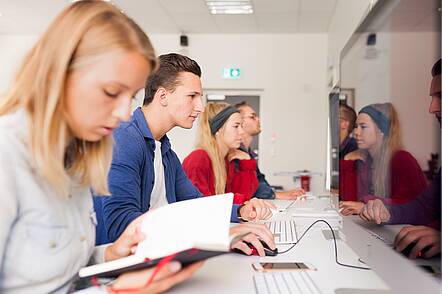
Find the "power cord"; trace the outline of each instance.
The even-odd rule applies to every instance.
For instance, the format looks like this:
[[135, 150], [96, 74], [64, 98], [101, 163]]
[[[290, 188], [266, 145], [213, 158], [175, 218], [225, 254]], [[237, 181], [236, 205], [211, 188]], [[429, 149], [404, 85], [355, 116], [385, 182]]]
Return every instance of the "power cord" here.
[[370, 270], [371, 268], [353, 265], [342, 263], [338, 260], [338, 249], [337, 245], [336, 238], [334, 231], [330, 224], [326, 221], [321, 219], [322, 220], [317, 220], [310, 225], [304, 232], [301, 236], [296, 243], [295, 243], [290, 247], [284, 251], [278, 253], [278, 254], [282, 254], [286, 253], [294, 248], [302, 239], [311, 228], [318, 223], [322, 222], [326, 224], [329, 228], [331, 231], [333, 238], [334, 244], [335, 258], [335, 262], [340, 266], [352, 268], [364, 270]]

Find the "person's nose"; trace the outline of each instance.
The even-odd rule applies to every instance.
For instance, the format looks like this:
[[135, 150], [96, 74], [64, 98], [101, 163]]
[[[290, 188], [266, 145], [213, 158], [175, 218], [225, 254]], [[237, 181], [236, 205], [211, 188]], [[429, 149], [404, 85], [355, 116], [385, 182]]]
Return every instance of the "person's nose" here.
[[129, 120], [130, 116], [130, 111], [132, 99], [132, 97], [123, 97], [117, 101], [115, 107], [113, 111], [113, 117], [117, 119], [119, 121], [117, 122], [125, 121]]
[[195, 99], [194, 108], [194, 110], [200, 113], [204, 112], [204, 108], [201, 96], [199, 98]]
[[429, 108], [429, 112], [433, 114], [441, 111], [441, 105], [440, 98], [436, 97], [437, 96], [432, 96], [432, 100], [431, 100]]

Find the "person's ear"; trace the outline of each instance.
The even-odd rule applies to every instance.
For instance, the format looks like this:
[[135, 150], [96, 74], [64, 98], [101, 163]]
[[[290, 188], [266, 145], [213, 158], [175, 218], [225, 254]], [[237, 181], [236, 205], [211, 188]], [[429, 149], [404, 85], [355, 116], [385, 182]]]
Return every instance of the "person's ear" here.
[[168, 94], [167, 90], [163, 87], [159, 87], [155, 95], [159, 99], [160, 105], [165, 106], [167, 106], [168, 102]]

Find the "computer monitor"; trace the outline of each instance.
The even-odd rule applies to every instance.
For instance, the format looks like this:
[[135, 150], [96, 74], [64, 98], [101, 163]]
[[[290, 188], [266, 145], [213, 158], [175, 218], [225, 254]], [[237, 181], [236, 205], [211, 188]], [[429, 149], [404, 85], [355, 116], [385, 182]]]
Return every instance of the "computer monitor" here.
[[[378, 1], [357, 28], [342, 51], [340, 57], [340, 69], [339, 86], [341, 93], [346, 95], [346, 103], [357, 111], [368, 104], [391, 102], [397, 110], [401, 127], [403, 149], [409, 151], [416, 159], [422, 170], [428, 169], [428, 161], [433, 153], [440, 153], [440, 126], [434, 117], [427, 112], [430, 103], [429, 92], [432, 77], [430, 73], [433, 64], [440, 58], [441, 40], [440, 1], [434, 0], [411, 1], [407, 0], [392, 0], [390, 1]], [[374, 237], [358, 224], [346, 218], [343, 225], [344, 234], [347, 242], [360, 257], [390, 286], [394, 293], [438, 293], [441, 286], [440, 282], [380, 240]]]
[[327, 147], [328, 151], [327, 158], [327, 163], [326, 186], [327, 190], [335, 190], [339, 189], [339, 123], [339, 88], [334, 88], [329, 94], [329, 105], [328, 128]]

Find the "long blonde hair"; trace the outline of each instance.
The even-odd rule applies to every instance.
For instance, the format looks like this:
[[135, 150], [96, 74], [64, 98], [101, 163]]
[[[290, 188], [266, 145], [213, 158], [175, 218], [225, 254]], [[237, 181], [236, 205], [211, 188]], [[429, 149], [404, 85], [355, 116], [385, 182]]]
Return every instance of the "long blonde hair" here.
[[[217, 114], [230, 105], [226, 103], [218, 103], [208, 102], [201, 116], [199, 124], [197, 136], [196, 147], [205, 150], [208, 154], [211, 160], [212, 165], [212, 169], [215, 177], [215, 193], [220, 194], [225, 193], [226, 181], [227, 177], [227, 173], [225, 161], [225, 157], [220, 153], [215, 136], [211, 131], [209, 122]], [[224, 125], [219, 131], [223, 132]]]
[[114, 6], [103, 1], [77, 1], [62, 11], [25, 57], [9, 90], [4, 98], [0, 100], [0, 115], [10, 113], [20, 108], [24, 109], [28, 118], [29, 135], [28, 140], [30, 152], [39, 173], [45, 179], [62, 195], [68, 195], [71, 177], [77, 178], [83, 186], [91, 186], [97, 193], [108, 194], [107, 178], [112, 156], [112, 139], [108, 136], [97, 142], [87, 142], [74, 137], [67, 124], [64, 116], [66, 84], [67, 77], [73, 70], [92, 62], [102, 54], [118, 50], [136, 51], [143, 55], [150, 64], [152, 69], [156, 68], [157, 63], [154, 50], [150, 41], [141, 28]]
[[375, 195], [387, 197], [391, 196], [391, 182], [390, 173], [391, 159], [396, 152], [402, 148], [401, 130], [398, 115], [394, 107], [391, 103], [385, 103], [381, 104], [372, 104], [371, 106], [378, 110], [390, 120], [389, 131], [387, 136], [385, 133], [381, 143], [380, 150], [377, 157], [373, 159], [373, 166], [372, 183]]

